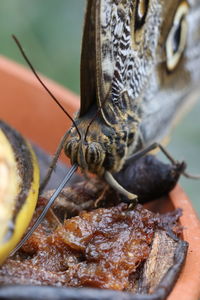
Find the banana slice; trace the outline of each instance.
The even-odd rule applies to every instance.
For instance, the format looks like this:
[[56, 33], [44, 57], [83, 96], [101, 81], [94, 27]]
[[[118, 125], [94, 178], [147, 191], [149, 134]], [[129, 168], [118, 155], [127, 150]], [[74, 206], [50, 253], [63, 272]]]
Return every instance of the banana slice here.
[[32, 217], [37, 202], [39, 187], [39, 166], [35, 155], [29, 143], [17, 132], [5, 123], [0, 120], [0, 265], [4, 261], [20, 240], [28, 226]]

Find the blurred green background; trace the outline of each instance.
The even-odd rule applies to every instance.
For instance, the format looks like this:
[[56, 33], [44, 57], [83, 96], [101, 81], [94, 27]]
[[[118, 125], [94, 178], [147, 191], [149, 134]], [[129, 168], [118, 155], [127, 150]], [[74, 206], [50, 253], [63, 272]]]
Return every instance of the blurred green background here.
[[[85, 0], [61, 0], [57, 1], [53, 0], [14, 0], [0, 0], [0, 53], [22, 64], [25, 64], [16, 46], [11, 38], [13, 32], [20, 40], [23, 46], [36, 69], [42, 73], [74, 91], [79, 94], [79, 70], [81, 41], [85, 4]], [[175, 158], [186, 161], [188, 165], [188, 172], [193, 173], [200, 173], [200, 100], [193, 110], [186, 116], [182, 122], [173, 133], [171, 142], [168, 148]], [[181, 178], [181, 184], [187, 192], [199, 214], [200, 214], [200, 181], [197, 181]]]

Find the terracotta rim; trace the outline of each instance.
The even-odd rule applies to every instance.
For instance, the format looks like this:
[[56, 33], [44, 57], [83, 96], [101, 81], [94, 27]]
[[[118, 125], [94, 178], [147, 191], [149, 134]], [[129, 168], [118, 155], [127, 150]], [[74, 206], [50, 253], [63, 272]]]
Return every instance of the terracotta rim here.
[[183, 237], [189, 244], [188, 254], [187, 255], [185, 265], [175, 286], [168, 299], [171, 300], [179, 299], [184, 300], [198, 300], [200, 296], [200, 261], [199, 257], [200, 251], [200, 222], [194, 210], [190, 201], [185, 193], [178, 184], [170, 194], [170, 200], [172, 201], [175, 208], [182, 208], [183, 214], [180, 220], [181, 223], [184, 228], [183, 233]]

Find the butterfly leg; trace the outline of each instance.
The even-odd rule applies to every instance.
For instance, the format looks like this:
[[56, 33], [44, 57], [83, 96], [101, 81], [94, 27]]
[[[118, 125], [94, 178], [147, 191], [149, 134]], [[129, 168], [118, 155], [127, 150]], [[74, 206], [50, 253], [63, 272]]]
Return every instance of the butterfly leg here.
[[68, 134], [68, 131], [66, 131], [60, 142], [54, 155], [50, 165], [48, 169], [47, 173], [40, 186], [39, 192], [40, 194], [42, 193], [50, 178], [54, 169], [55, 169], [56, 164], [63, 148], [66, 138]]
[[[149, 152], [156, 149], [157, 148], [159, 148], [162, 152], [169, 160], [174, 165], [180, 164], [180, 162], [176, 161], [170, 154], [161, 144], [157, 143], [153, 143], [144, 149], [135, 153], [126, 160], [126, 164], [133, 162], [147, 154]], [[198, 175], [194, 175], [186, 173], [188, 172], [183, 171], [182, 174], [184, 176], [191, 179], [200, 179], [200, 176]]]
[[126, 164], [129, 163], [131, 163], [137, 160], [145, 155], [149, 152], [156, 149], [157, 148], [159, 148], [163, 153], [171, 162], [173, 164], [177, 164], [177, 162], [169, 153], [161, 144], [157, 143], [154, 143], [150, 145], [144, 149], [139, 151], [135, 153], [126, 160]]

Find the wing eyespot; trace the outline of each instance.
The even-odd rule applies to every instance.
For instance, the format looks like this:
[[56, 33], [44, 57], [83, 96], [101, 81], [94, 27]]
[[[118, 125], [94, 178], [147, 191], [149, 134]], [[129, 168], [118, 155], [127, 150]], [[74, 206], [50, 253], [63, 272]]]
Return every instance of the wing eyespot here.
[[146, 19], [148, 13], [149, 5], [149, 0], [137, 0], [133, 12], [131, 26], [131, 27], [132, 47], [135, 49], [142, 44], [143, 39], [144, 35], [144, 31], [145, 27]]
[[135, 31], [138, 30], [144, 25], [147, 13], [148, 12], [149, 0], [138, 0], [136, 4], [135, 19]]
[[171, 28], [167, 37], [166, 44], [166, 66], [168, 70], [168, 71], [172, 71], [175, 69], [179, 62], [186, 46], [187, 36], [187, 22], [186, 18], [189, 10], [189, 6], [187, 2], [183, 1], [178, 7], [175, 14], [172, 27]]

